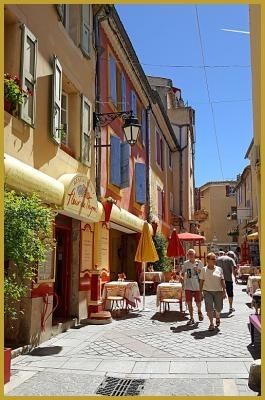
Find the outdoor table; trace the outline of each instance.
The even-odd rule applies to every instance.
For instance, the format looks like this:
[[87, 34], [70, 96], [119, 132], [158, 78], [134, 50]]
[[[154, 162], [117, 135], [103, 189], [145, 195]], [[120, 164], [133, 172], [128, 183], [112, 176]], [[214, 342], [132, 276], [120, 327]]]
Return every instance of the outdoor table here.
[[[138, 302], [141, 302], [140, 294], [139, 289], [137, 282], [116, 281], [113, 281], [105, 283], [103, 290], [102, 297], [104, 303], [107, 303], [106, 299], [107, 297], [107, 288], [111, 288], [111, 296], [120, 296], [124, 298], [126, 302], [126, 308], [129, 304], [132, 307], [136, 307]], [[107, 308], [107, 304], [105, 304], [105, 308]]]
[[[164, 273], [160, 271], [156, 271], [152, 272], [145, 272], [145, 281], [151, 281], [160, 283], [165, 281]], [[144, 278], [144, 272], [141, 272], [140, 277], [140, 282], [143, 282]]]
[[182, 302], [182, 284], [177, 282], [173, 283], [168, 282], [166, 283], [160, 283], [157, 287], [157, 307], [160, 306], [160, 303], [163, 302], [163, 299], [176, 299]]
[[251, 296], [255, 293], [256, 289], [259, 289], [261, 286], [261, 276], [258, 275], [248, 276], [247, 286], [247, 290], [246, 288], [247, 293]]

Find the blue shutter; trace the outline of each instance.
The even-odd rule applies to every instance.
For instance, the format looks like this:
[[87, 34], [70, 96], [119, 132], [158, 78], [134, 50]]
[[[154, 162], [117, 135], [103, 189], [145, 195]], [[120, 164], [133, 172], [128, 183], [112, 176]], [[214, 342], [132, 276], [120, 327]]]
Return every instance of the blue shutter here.
[[117, 99], [116, 79], [116, 66], [115, 59], [111, 56], [109, 56], [109, 88], [110, 98], [112, 102], [116, 105]]
[[120, 171], [121, 171], [120, 162], [120, 139], [116, 137], [111, 135], [110, 140], [111, 147], [110, 164], [110, 183], [119, 187], [120, 187], [121, 180], [121, 176]]
[[130, 145], [126, 142], [121, 144], [121, 182], [120, 187], [123, 188], [129, 187], [129, 165], [130, 149]]
[[141, 204], [145, 204], [146, 202], [146, 171], [145, 164], [141, 163], [135, 163], [135, 192], [136, 202]]
[[132, 89], [131, 94], [131, 109], [133, 112], [134, 116], [137, 116], [137, 98], [135, 93]]
[[126, 93], [126, 79], [124, 74], [122, 72], [121, 79], [121, 83], [122, 89], [121, 87], [122, 95], [122, 102], [121, 109], [122, 111], [126, 111], [127, 110]]
[[141, 123], [142, 141], [143, 145], [145, 145], [146, 141], [146, 115], [147, 117], [146, 110], [144, 109], [142, 109]]

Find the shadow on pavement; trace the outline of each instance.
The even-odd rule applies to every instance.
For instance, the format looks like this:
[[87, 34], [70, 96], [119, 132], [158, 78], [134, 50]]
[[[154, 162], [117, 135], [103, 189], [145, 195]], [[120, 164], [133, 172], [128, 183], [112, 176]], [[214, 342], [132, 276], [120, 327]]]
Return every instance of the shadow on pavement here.
[[217, 327], [214, 331], [210, 331], [208, 330], [195, 332], [191, 333], [191, 337], [192, 335], [196, 340], [205, 339], [207, 337], [211, 337], [216, 335], [220, 333], [220, 331]]
[[249, 352], [255, 361], [256, 360], [261, 358], [261, 354], [260, 347], [258, 347], [253, 344], [249, 344], [247, 347], [247, 348]]
[[36, 348], [27, 355], [34, 356], [48, 356], [60, 353], [60, 351], [64, 348], [61, 346], [52, 346], [48, 347], [42, 347]]
[[246, 302], [248, 303], [244, 303], [251, 309], [252, 309], [252, 303], [250, 302]]
[[170, 327], [170, 330], [174, 333], [179, 333], [181, 332], [193, 330], [198, 328], [199, 327], [199, 323], [197, 321], [195, 324], [191, 325], [183, 325], [176, 327]]
[[151, 320], [156, 320], [160, 322], [173, 322], [184, 321], [188, 319], [188, 318], [185, 313], [182, 313], [178, 311], [166, 311], [165, 313], [161, 313], [157, 312], [151, 317]]

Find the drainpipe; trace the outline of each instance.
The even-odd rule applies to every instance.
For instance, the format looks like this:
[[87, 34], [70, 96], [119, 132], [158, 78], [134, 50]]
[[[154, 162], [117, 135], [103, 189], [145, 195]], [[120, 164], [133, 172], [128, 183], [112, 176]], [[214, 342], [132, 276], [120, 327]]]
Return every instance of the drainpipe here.
[[152, 223], [151, 218], [151, 213], [150, 194], [150, 150], [151, 152], [150, 145], [150, 122], [151, 108], [151, 104], [149, 103], [146, 114], [146, 193], [147, 213], [147, 221]]

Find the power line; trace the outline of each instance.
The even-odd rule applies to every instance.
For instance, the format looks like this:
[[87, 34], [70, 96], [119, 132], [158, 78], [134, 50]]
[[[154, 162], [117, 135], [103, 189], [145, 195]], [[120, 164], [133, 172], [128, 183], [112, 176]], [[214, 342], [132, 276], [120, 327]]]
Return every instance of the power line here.
[[203, 70], [204, 70], [205, 81], [207, 90], [208, 98], [210, 104], [213, 122], [214, 131], [216, 143], [217, 150], [219, 161], [222, 178], [224, 181], [224, 177], [220, 152], [218, 139], [216, 125], [214, 114], [213, 106], [211, 101], [209, 88], [206, 70], [205, 65], [205, 60], [203, 48], [201, 33], [200, 26], [199, 18], [198, 14], [197, 5], [195, 5], [197, 23], [198, 27], [199, 38], [203, 64], [204, 66]]

